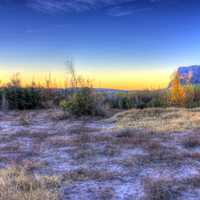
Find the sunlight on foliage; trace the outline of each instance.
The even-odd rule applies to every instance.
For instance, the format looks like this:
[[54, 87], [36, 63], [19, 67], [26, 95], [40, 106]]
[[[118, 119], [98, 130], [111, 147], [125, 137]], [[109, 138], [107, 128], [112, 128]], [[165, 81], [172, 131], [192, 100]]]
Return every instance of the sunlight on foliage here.
[[178, 73], [175, 73], [173, 76], [171, 83], [170, 90], [170, 103], [175, 106], [184, 106], [186, 101], [186, 94], [184, 90], [184, 87], [182, 86], [180, 82], [180, 78]]

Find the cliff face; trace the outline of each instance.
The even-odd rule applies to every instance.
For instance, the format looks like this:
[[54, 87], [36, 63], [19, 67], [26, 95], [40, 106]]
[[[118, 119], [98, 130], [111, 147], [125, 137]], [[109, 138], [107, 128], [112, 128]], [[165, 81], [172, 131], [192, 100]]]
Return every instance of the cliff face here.
[[179, 66], [178, 71], [180, 78], [181, 84], [193, 84], [195, 85], [200, 84], [200, 65], [194, 65], [192, 66], [184, 67], [180, 67]]

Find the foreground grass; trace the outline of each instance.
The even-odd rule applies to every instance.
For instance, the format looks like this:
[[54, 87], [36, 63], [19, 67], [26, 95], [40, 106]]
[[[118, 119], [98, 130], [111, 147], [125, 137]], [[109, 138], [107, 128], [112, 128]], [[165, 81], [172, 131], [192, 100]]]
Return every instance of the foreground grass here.
[[[30, 115], [30, 120], [29, 125], [22, 123], [17, 114], [10, 113], [2, 115], [0, 123], [0, 167], [8, 167], [4, 169], [0, 169], [0, 200], [71, 200], [79, 199], [88, 200], [122, 200], [126, 199], [143, 200], [200, 200], [200, 137], [199, 130], [190, 131], [181, 133], [169, 133], [163, 134], [163, 130], [168, 130], [173, 123], [175, 131], [185, 130], [193, 128], [198, 128], [198, 115], [200, 114], [198, 110], [188, 110], [169, 108], [171, 109], [155, 109], [133, 110], [126, 112], [120, 113], [114, 117], [118, 126], [121, 121], [127, 119], [130, 121], [124, 121], [124, 129], [113, 129], [114, 125], [109, 123], [109, 120], [102, 121], [96, 121], [56, 120], [45, 110], [32, 113], [28, 112], [24, 114]], [[181, 129], [181, 124], [175, 124], [176, 120], [184, 122], [184, 129]], [[161, 128], [160, 121], [166, 122]], [[11, 166], [23, 166], [23, 169]], [[191, 121], [192, 126], [190, 126], [187, 120]], [[156, 130], [162, 133], [157, 133], [151, 130]], [[139, 120], [144, 121], [142, 126]], [[44, 174], [48, 176], [40, 176]]]
[[112, 118], [115, 122], [116, 120], [117, 127], [121, 128], [128, 127], [138, 129], [145, 129], [149, 131], [160, 132], [177, 132], [194, 129], [199, 128], [200, 128], [200, 109], [196, 109], [174, 108], [148, 108], [150, 109], [139, 110], [133, 109], [116, 115]]
[[58, 179], [55, 177], [46, 177], [48, 176], [40, 177], [41, 176], [35, 177], [26, 173], [24, 170], [19, 168], [13, 167], [14, 168], [1, 169], [0, 172], [0, 200], [55, 200], [59, 199], [57, 190], [54, 188], [58, 188]]

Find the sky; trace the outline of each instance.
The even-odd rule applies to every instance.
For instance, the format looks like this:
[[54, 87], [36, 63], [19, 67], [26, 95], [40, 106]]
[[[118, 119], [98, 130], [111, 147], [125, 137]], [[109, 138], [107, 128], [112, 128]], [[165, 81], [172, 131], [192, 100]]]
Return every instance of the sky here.
[[26, 84], [33, 79], [42, 82], [50, 75], [59, 88], [63, 85], [66, 74], [66, 60], [73, 59], [76, 71], [83, 76], [89, 78], [93, 83], [95, 87], [122, 89], [139, 89], [162, 88], [167, 86], [171, 75], [179, 66], [196, 65], [200, 64], [200, 1], [196, 0], [0, 0], [0, 81], [7, 82], [13, 73], [20, 72], [22, 78]]

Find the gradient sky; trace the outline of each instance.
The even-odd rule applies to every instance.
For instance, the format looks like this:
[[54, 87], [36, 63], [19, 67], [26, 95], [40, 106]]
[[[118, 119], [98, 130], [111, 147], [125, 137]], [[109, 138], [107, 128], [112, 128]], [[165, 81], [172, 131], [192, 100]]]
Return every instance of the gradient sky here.
[[69, 57], [73, 57], [77, 71], [93, 80], [95, 87], [104, 87], [124, 89], [136, 89], [165, 87], [169, 80], [170, 74], [178, 67], [184, 65], [189, 65], [200, 64], [200, 1], [196, 0], [0, 0], [0, 79], [5, 81], [9, 79], [12, 73], [21, 72], [23, 78], [27, 81], [33, 78], [43, 81], [50, 71], [53, 77], [57, 80], [57, 84], [62, 85], [65, 72], [65, 60]]

